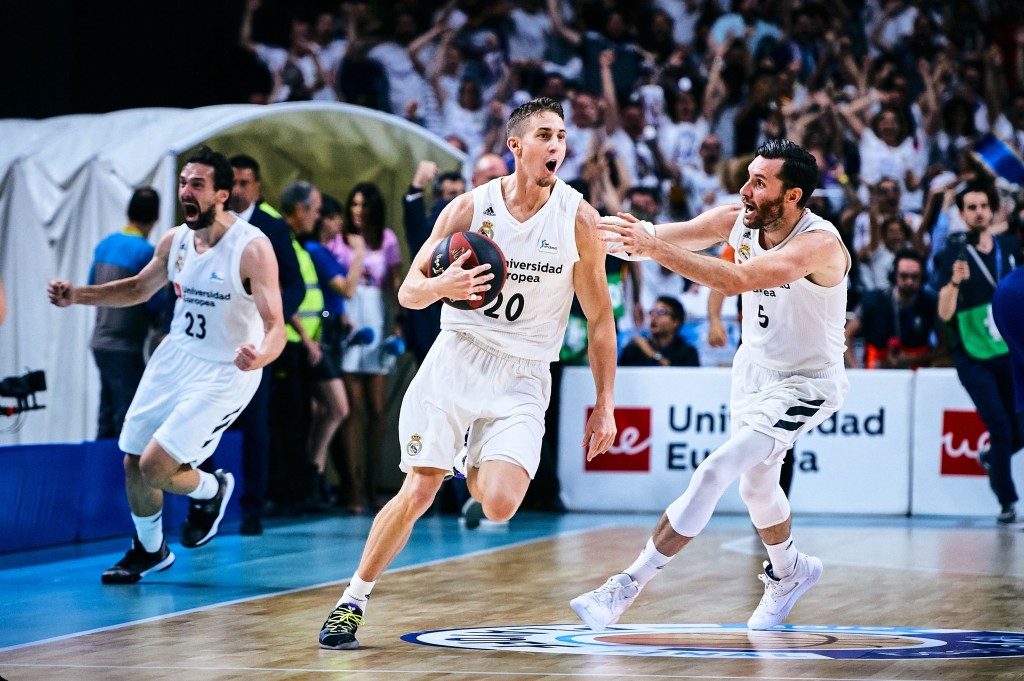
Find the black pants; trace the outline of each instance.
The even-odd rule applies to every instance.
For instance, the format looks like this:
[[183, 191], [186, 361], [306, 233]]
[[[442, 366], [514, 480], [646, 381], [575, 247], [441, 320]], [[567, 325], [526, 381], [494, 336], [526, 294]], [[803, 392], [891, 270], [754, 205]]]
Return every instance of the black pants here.
[[96, 439], [116, 439], [120, 435], [126, 414], [141, 380], [145, 367], [141, 351], [119, 351], [94, 349], [93, 354], [100, 376], [101, 390]]
[[310, 423], [311, 369], [305, 348], [301, 342], [289, 342], [274, 365], [271, 388], [269, 418], [271, 447], [269, 461], [268, 495], [271, 500], [284, 506], [300, 504], [306, 500], [311, 489], [308, 441]]
[[1024, 425], [1021, 421], [1021, 415], [1016, 412], [1014, 387], [1009, 354], [983, 361], [970, 358], [961, 347], [951, 353], [959, 380], [971, 398], [980, 417], [990, 434], [990, 449], [985, 455], [990, 486], [1001, 505], [1014, 504], [1018, 499], [1011, 472], [1011, 457], [1024, 443]]

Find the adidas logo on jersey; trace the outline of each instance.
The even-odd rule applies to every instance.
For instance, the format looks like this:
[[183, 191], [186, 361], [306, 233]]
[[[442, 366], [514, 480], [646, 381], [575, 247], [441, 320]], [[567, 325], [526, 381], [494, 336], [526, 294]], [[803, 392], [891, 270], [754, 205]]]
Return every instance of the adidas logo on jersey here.
[[488, 216], [495, 216], [495, 212], [492, 206], [488, 206], [483, 212], [483, 215]]

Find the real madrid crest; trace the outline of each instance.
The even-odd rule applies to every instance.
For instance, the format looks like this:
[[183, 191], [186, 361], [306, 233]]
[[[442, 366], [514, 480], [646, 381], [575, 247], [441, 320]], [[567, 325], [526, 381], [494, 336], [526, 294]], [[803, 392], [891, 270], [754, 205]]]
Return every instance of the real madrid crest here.
[[417, 434], [413, 434], [406, 446], [407, 453], [410, 457], [414, 457], [422, 451], [423, 444], [422, 446], [421, 436]]
[[743, 243], [740, 247], [737, 253], [738, 253], [739, 258], [743, 261], [749, 260], [751, 256], [751, 249], [749, 243]]
[[181, 272], [183, 265], [184, 258], [184, 254], [179, 253], [175, 263], [175, 272]]
[[493, 223], [489, 221], [484, 220], [478, 230], [478, 232], [489, 238], [493, 238]]

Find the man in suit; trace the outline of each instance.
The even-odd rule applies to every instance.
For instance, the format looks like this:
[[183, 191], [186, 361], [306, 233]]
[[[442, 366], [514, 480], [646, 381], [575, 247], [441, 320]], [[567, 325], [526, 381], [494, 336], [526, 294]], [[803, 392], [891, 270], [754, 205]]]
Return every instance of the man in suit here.
[[[403, 220], [404, 230], [410, 253], [417, 253], [429, 235], [441, 211], [452, 199], [465, 191], [465, 181], [459, 173], [453, 171], [439, 174], [438, 166], [431, 161], [423, 160], [419, 164], [410, 186], [403, 197]], [[409, 349], [421, 365], [426, 354], [440, 330], [440, 314], [442, 302], [438, 302], [422, 310], [405, 310], [405, 338]], [[434, 202], [428, 214], [425, 204], [424, 190], [432, 181], [435, 185]]]
[[[278, 262], [283, 318], [287, 320], [295, 313], [305, 294], [305, 289], [296, 255], [292, 247], [290, 230], [283, 220], [268, 213], [261, 205], [261, 179], [259, 163], [250, 156], [241, 154], [228, 159], [234, 171], [234, 182], [229, 203], [230, 208], [241, 218], [263, 231], [270, 240]], [[273, 370], [273, 363], [264, 373], [258, 390], [236, 423], [243, 434], [243, 493], [241, 500], [243, 515], [241, 533], [247, 535], [262, 535], [262, 512], [266, 494], [270, 441], [269, 423], [270, 401], [270, 386]]]

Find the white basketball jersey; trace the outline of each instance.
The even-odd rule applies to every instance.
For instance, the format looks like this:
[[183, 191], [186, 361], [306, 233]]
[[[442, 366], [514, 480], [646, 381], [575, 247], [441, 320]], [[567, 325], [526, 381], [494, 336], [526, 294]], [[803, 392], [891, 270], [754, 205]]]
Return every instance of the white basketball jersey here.
[[173, 286], [176, 299], [170, 332], [167, 339], [193, 355], [214, 362], [233, 362], [236, 348], [245, 343], [260, 344], [264, 336], [263, 323], [251, 294], [245, 291], [240, 276], [240, 263], [244, 248], [255, 238], [267, 238], [259, 229], [239, 218], [212, 248], [201, 254], [196, 251], [193, 230], [184, 224], [178, 227], [173, 239], [168, 265], [168, 275]]
[[473, 189], [474, 212], [470, 230], [480, 232], [492, 238], [501, 248], [507, 263], [507, 280], [498, 298], [477, 310], [465, 311], [444, 305], [441, 318], [441, 328], [470, 333], [497, 352], [529, 360], [554, 361], [558, 359], [574, 291], [573, 284], [574, 265], [579, 259], [575, 238], [575, 218], [582, 195], [558, 179], [546, 203], [525, 222], [518, 222], [506, 208], [499, 178]]
[[[847, 289], [846, 279], [832, 287], [821, 287], [803, 277], [791, 283], [777, 288], [742, 292], [742, 344], [748, 347], [754, 361], [764, 367], [779, 371], [815, 370], [842, 363], [845, 350], [844, 329], [846, 319]], [[759, 246], [758, 231], [744, 227], [741, 212], [729, 236], [729, 243], [736, 250], [735, 261], [741, 263], [769, 251]], [[796, 235], [811, 231], [827, 231], [841, 241], [838, 231], [831, 223], [805, 209], [804, 214], [784, 241], [770, 250], [782, 249]], [[851, 264], [847, 253], [847, 273]]]

